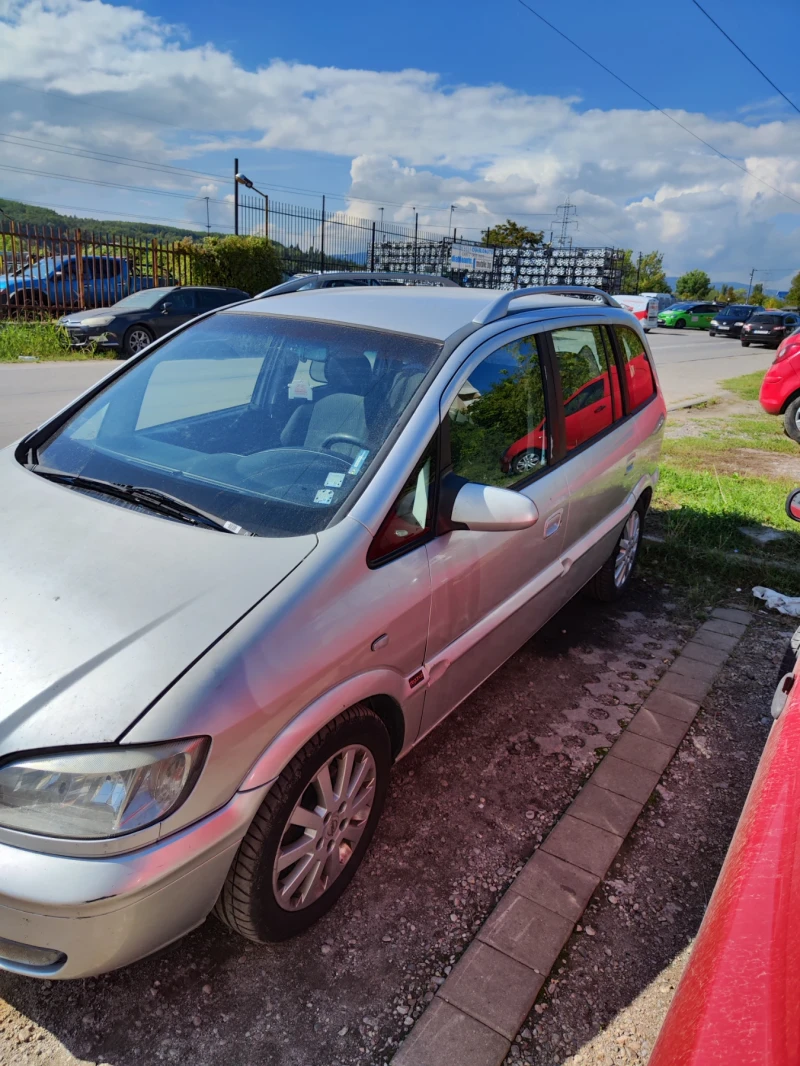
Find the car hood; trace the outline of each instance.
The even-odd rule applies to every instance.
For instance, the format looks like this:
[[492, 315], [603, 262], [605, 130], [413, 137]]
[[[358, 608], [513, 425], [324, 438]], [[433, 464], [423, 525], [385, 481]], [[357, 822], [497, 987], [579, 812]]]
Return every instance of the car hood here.
[[21, 750], [114, 742], [208, 648], [301, 563], [317, 545], [316, 535], [275, 539], [229, 535], [176, 522], [125, 505], [118, 506], [43, 479], [20, 467], [10, 449], [0, 452], [0, 492], [4, 515], [0, 532], [0, 756]]
[[102, 307], [81, 311], [70, 312], [62, 317], [61, 322], [67, 322], [77, 324], [85, 320], [95, 318], [102, 315], [120, 318], [136, 312], [126, 311], [117, 311], [113, 307]]

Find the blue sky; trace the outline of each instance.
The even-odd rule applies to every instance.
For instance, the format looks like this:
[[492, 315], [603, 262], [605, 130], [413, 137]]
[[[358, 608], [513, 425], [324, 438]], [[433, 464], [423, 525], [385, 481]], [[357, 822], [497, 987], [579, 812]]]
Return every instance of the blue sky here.
[[[222, 5], [174, 0], [116, 3], [99, 0], [0, 0], [0, 32], [11, 45], [0, 54], [0, 76], [6, 116], [0, 129], [16, 139], [3, 147], [0, 194], [104, 216], [138, 215], [204, 222], [204, 194], [212, 199], [212, 224], [222, 228], [230, 222], [229, 181], [233, 157], [277, 199], [313, 202], [288, 188], [326, 191], [332, 208], [374, 218], [382, 200], [388, 217], [407, 220], [418, 206], [423, 226], [445, 228], [453, 202], [458, 224], [470, 235], [507, 214], [547, 231], [556, 206], [568, 195], [578, 204], [581, 242], [663, 249], [669, 273], [701, 265], [718, 278], [744, 277], [752, 265], [773, 271], [763, 279], [778, 284], [784, 266], [794, 273], [800, 207], [707, 151], [542, 25], [515, 0], [409, 0], [401, 6], [353, 0], [343, 8], [320, 2]], [[628, 0], [609, 5], [533, 0], [532, 5], [627, 80], [760, 178], [800, 201], [800, 118], [736, 52], [689, 0], [651, 8]], [[800, 13], [796, 0], [772, 0], [766, 14], [739, 0], [703, 0], [708, 9], [792, 98], [800, 101], [796, 57]], [[203, 175], [152, 172], [75, 156], [74, 147], [188, 168]], [[87, 179], [146, 187], [127, 190], [86, 184]]]

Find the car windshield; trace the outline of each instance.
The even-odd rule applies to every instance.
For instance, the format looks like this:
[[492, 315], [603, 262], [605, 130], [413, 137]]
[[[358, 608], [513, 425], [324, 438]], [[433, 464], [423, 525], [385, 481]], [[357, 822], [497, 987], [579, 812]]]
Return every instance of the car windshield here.
[[172, 291], [161, 288], [144, 290], [134, 293], [124, 298], [113, 305], [114, 310], [126, 311], [131, 310], [139, 310], [150, 309], [161, 299]]
[[723, 317], [738, 318], [749, 314], [752, 310], [752, 308], [748, 306], [742, 306], [730, 305], [718, 312], [718, 317]]
[[163, 344], [111, 382], [38, 449], [37, 462], [48, 469], [168, 492], [184, 501], [262, 536], [289, 536], [319, 531], [327, 526], [363, 478], [441, 350], [441, 342], [375, 329], [250, 313], [223, 313], [200, 321]]
[[679, 302], [670, 305], [666, 310], [671, 311], [685, 310], [695, 306], [695, 302]]

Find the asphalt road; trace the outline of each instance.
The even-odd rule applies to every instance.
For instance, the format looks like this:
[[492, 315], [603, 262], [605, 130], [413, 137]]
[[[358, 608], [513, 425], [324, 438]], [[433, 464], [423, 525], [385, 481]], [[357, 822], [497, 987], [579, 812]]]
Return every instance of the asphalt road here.
[[[649, 336], [668, 405], [716, 393], [721, 380], [768, 367], [775, 356], [772, 350], [753, 347], [744, 350], [738, 341], [725, 338], [710, 338], [706, 332], [682, 330], [653, 330]], [[72, 398], [93, 384], [118, 364], [114, 361], [102, 360], [68, 363], [0, 364], [0, 447], [13, 442], [67, 404]]]

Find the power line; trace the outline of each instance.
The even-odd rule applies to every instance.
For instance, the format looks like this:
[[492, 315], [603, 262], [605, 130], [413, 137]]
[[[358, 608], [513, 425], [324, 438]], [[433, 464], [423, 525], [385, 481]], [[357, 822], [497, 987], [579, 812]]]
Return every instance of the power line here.
[[518, 0], [519, 4], [548, 27], [639, 98], [705, 146], [721, 158], [727, 161], [752, 178], [800, 207], [800, 200], [794, 198], [753, 173], [746, 167], [714, 146], [655, 103], [603, 63], [534, 9], [524, 0]]
[[[178, 198], [184, 200], [205, 198], [198, 197], [194, 190], [188, 191], [160, 190], [147, 187], [106, 181], [99, 179], [83, 178], [46, 171], [0, 164], [0, 170], [16, 172], [34, 176], [64, 180], [76, 183], [113, 188], [129, 191], [142, 192], [151, 195], [157, 195]], [[227, 206], [231, 206], [228, 201], [216, 198], [210, 198], [211, 202]]]
[[742, 56], [767, 82], [794, 110], [800, 114], [800, 109], [769, 77], [755, 62], [730, 36], [725, 30], [696, 0], [691, 0], [695, 5], [729, 42]]
[[[123, 211], [116, 211], [113, 219], [91, 219], [91, 216], [81, 216], [87, 220], [102, 222], [106, 221], [111, 222], [115, 221], [118, 214], [127, 218], [141, 219], [150, 222], [158, 221], [172, 223], [183, 223], [185, 228], [193, 229], [198, 225], [195, 220], [185, 219], [179, 219], [157, 216], [136, 214]], [[86, 211], [90, 212], [98, 209], [86, 207], [82, 205], [69, 205], [28, 201], [16, 201], [26, 206], [34, 206], [52, 209], [58, 208], [73, 211]], [[220, 227], [214, 227], [221, 232], [228, 232]], [[198, 234], [202, 235], [202, 229], [197, 229]], [[22, 221], [20, 225], [26, 225]]]

